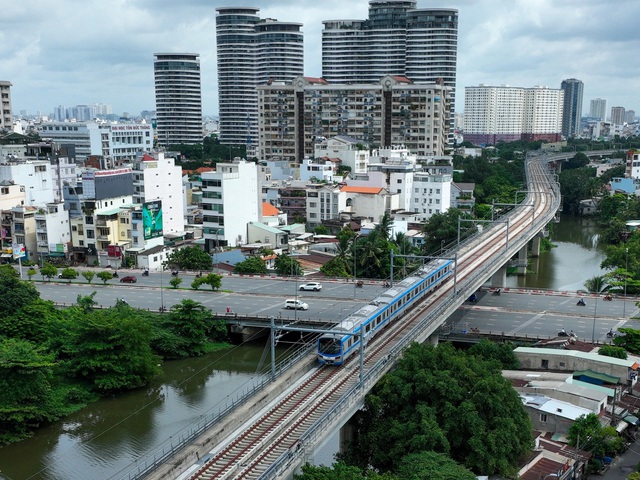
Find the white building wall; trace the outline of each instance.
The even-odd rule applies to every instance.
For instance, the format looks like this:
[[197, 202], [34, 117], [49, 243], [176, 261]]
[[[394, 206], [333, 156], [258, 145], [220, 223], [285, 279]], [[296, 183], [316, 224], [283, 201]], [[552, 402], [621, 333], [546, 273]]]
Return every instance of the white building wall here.
[[13, 184], [9, 184], [5, 185], [0, 185], [0, 211], [5, 210], [9, 210], [14, 207], [19, 206], [24, 206], [26, 203], [25, 188], [23, 185]]
[[71, 241], [70, 222], [68, 212], [64, 210], [64, 203], [56, 203], [50, 204], [38, 210], [35, 216], [36, 222], [36, 230], [37, 248], [38, 252], [46, 254], [56, 252], [60, 253], [61, 247], [64, 253], [67, 253], [67, 244]]
[[446, 212], [451, 206], [451, 175], [432, 175], [421, 173], [416, 173], [414, 177], [414, 185], [412, 199], [412, 206], [411, 210], [418, 213], [418, 218], [423, 221], [429, 219], [433, 214]]
[[[218, 163], [216, 172], [206, 172], [202, 174], [203, 185], [204, 231], [205, 240], [215, 241], [216, 237], [221, 241], [225, 241], [228, 245], [237, 246], [247, 243], [247, 223], [259, 221], [261, 204], [258, 185], [257, 167], [255, 163], [244, 160], [239, 160], [232, 163]], [[223, 224], [207, 220], [212, 216], [223, 217]], [[220, 187], [207, 185], [207, 182], [220, 181]], [[213, 198], [209, 195], [219, 193], [221, 198]], [[219, 212], [210, 208], [222, 207], [223, 211]]]
[[14, 182], [14, 184], [22, 185], [25, 187], [26, 205], [43, 205], [55, 202], [53, 177], [51, 169], [51, 164], [47, 161], [28, 161], [24, 163], [0, 163], [0, 181], [5, 180]]

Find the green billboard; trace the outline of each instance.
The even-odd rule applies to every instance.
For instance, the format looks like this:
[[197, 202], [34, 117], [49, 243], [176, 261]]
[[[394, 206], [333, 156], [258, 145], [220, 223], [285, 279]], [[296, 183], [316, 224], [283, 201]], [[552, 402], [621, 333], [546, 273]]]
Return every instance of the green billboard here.
[[143, 203], [143, 209], [142, 213], [143, 221], [143, 230], [144, 240], [148, 240], [153, 238], [162, 237], [163, 233], [162, 203], [160, 199], [155, 201]]

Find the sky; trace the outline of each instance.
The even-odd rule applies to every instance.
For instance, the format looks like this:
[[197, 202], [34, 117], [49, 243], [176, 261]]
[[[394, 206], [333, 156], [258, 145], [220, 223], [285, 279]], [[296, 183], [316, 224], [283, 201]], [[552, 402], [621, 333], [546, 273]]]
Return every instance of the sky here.
[[[58, 104], [69, 107], [81, 104], [110, 104], [114, 113], [137, 115], [143, 110], [155, 110], [153, 71], [154, 53], [187, 52], [200, 54], [203, 110], [204, 115], [218, 115], [215, 18], [218, 6], [256, 6], [261, 17], [303, 24], [305, 51], [305, 76], [321, 77], [321, 33], [323, 20], [368, 18], [368, 0], [229, 0], [218, 2], [207, 0], [32, 0], [28, 2], [0, 0], [0, 80], [11, 81], [12, 106], [14, 114], [50, 114]], [[562, 79], [577, 78], [584, 82], [583, 115], [588, 115], [590, 99], [607, 98], [607, 116], [612, 105], [634, 110], [640, 115], [640, 29], [637, 24], [640, 14], [640, 0], [418, 0], [418, 8], [456, 8], [459, 13], [456, 113], [464, 111], [464, 87], [478, 85], [529, 87], [539, 85], [559, 89]]]

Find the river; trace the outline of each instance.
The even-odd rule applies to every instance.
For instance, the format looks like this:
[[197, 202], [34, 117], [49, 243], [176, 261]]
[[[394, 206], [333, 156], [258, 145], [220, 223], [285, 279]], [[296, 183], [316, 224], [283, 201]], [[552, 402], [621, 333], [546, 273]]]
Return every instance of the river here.
[[[39, 430], [35, 436], [22, 442], [0, 448], [0, 478], [7, 480], [45, 479], [50, 480], [103, 480], [120, 477], [119, 473], [139, 458], [153, 451], [169, 438], [197, 421], [200, 416], [215, 410], [229, 398], [237, 395], [260, 375], [255, 372], [269, 369], [262, 360], [265, 356], [265, 343], [245, 345], [195, 358], [163, 363], [163, 374], [147, 388], [134, 391], [112, 398], [103, 399], [61, 421]], [[552, 226], [551, 242], [557, 247], [533, 260], [528, 270], [535, 272], [524, 276], [508, 276], [507, 281], [509, 287], [549, 288], [559, 290], [583, 290], [585, 280], [603, 273], [599, 266], [605, 255], [598, 246], [598, 231], [592, 220], [568, 217], [562, 217], [561, 222]], [[329, 464], [338, 442], [337, 435], [316, 458], [317, 463]], [[278, 355], [285, 355], [284, 350], [279, 348]]]

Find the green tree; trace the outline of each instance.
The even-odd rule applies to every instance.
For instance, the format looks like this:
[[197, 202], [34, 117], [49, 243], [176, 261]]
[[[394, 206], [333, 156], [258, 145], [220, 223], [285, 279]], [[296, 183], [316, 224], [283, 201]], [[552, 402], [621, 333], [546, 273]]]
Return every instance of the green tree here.
[[83, 271], [82, 274], [83, 277], [87, 280], [88, 284], [91, 284], [92, 281], [95, 276], [95, 273], [92, 271]]
[[215, 291], [219, 290], [222, 284], [222, 276], [218, 274], [212, 273], [200, 278], [202, 278], [202, 282], [207, 284], [211, 287], [213, 291]]
[[158, 366], [159, 358], [153, 354], [150, 346], [152, 330], [149, 323], [134, 309], [113, 307], [105, 310], [95, 310], [90, 316], [78, 308], [74, 318], [72, 311], [66, 322], [66, 328], [60, 345], [65, 369], [71, 376], [87, 382], [94, 390], [104, 393], [135, 388], [146, 385], [160, 371]]
[[48, 262], [44, 262], [44, 263], [40, 270], [40, 273], [44, 280], [46, 277], [47, 281], [50, 281], [52, 277], [53, 278], [57, 276], [58, 271], [57, 267], [52, 264]]
[[300, 262], [291, 256], [283, 253], [277, 256], [274, 262], [275, 271], [278, 275], [287, 276], [299, 276], [303, 274]]
[[603, 441], [603, 428], [600, 423], [598, 415], [591, 413], [587, 415], [582, 415], [572, 423], [567, 436], [570, 446], [579, 446], [581, 449], [590, 451], [594, 456], [602, 456], [605, 452], [605, 447]]
[[357, 467], [349, 466], [342, 462], [338, 462], [331, 467], [323, 466], [315, 466], [307, 464], [302, 467], [302, 474], [294, 475], [294, 480], [400, 480], [397, 476], [390, 474], [383, 474], [368, 470], [363, 470]]
[[174, 268], [182, 270], [210, 270], [212, 266], [212, 257], [198, 246], [188, 246], [173, 251], [167, 258], [167, 264], [170, 268]]
[[175, 289], [177, 289], [182, 282], [183, 281], [182, 278], [175, 276], [177, 277], [172, 277], [170, 281], [169, 282], [171, 286]]
[[203, 354], [208, 351], [207, 340], [208, 324], [213, 322], [211, 312], [201, 304], [190, 299], [185, 299], [180, 303], [173, 306], [168, 315], [162, 316], [162, 323], [164, 330], [168, 333], [161, 336], [154, 341], [154, 348], [167, 358], [183, 358]]
[[104, 282], [103, 283], [105, 286], [106, 284], [109, 280], [113, 279], [113, 274], [109, 271], [102, 271], [97, 274], [97, 277]]
[[[27, 340], [39, 345], [44, 345], [49, 341], [49, 337], [52, 335], [53, 327], [64, 312], [56, 307], [53, 302], [34, 297], [15, 310], [9, 315], [0, 314], [0, 330], [5, 337]], [[13, 296], [12, 301], [16, 299]]]
[[250, 257], [245, 260], [236, 264], [234, 268], [234, 273], [243, 274], [267, 274], [267, 268], [264, 262], [261, 258], [255, 257]]
[[18, 273], [11, 268], [11, 272], [7, 270], [0, 271], [0, 292], [2, 292], [2, 300], [0, 303], [0, 325], [7, 317], [12, 315], [24, 306], [33, 302], [39, 298], [39, 293], [32, 283], [25, 282], [20, 280], [14, 273]]
[[615, 346], [607, 345], [603, 345], [599, 348], [598, 353], [600, 355], [627, 360], [627, 353], [623, 348]]
[[204, 283], [204, 282], [203, 278], [198, 278], [196, 277], [191, 283], [191, 288], [195, 290], [198, 290]]
[[400, 479], [415, 480], [476, 480], [477, 476], [472, 472], [445, 455], [431, 451], [425, 451], [404, 456], [399, 463], [397, 474]]
[[[423, 249], [426, 253], [434, 252], [439, 250], [443, 244], [451, 244], [457, 241], [458, 235], [458, 218], [470, 220], [470, 216], [459, 209], [451, 208], [446, 212], [441, 214], [437, 213], [431, 216], [423, 226], [423, 231], [425, 234], [425, 241]], [[460, 222], [460, 238], [464, 239], [468, 236], [477, 232], [477, 227], [471, 222]]]
[[43, 422], [55, 420], [59, 417], [56, 412], [51, 384], [53, 379], [53, 355], [45, 353], [43, 349], [28, 341], [16, 339], [0, 339], [0, 388], [2, 392], [0, 399], [0, 444], [6, 444], [26, 437]]
[[326, 235], [328, 234], [328, 230], [325, 226], [321, 225], [317, 225], [314, 229], [314, 233], [317, 235]]
[[75, 269], [69, 268], [64, 268], [60, 274], [62, 279], [69, 280], [69, 283], [77, 278], [79, 274], [78, 273]]
[[619, 328], [618, 330], [622, 335], [617, 337], [613, 339], [613, 345], [620, 347], [633, 354], [640, 354], [640, 330], [629, 328]]
[[510, 343], [497, 343], [484, 339], [474, 345], [468, 350], [468, 354], [471, 355], [477, 356], [488, 362], [498, 362], [497, 368], [504, 370], [514, 370], [520, 368], [520, 363], [514, 352], [514, 346]]
[[344, 457], [347, 463], [362, 466], [370, 465], [382, 471], [395, 470], [404, 455], [429, 451], [445, 454], [472, 471], [481, 471], [486, 474], [513, 475], [517, 469], [517, 463], [531, 448], [531, 424], [518, 395], [502, 376], [498, 361], [484, 361], [480, 356], [457, 351], [448, 343], [437, 346], [414, 344], [408, 348], [392, 372], [384, 376], [365, 399], [365, 409], [354, 417], [355, 438]]
[[33, 276], [37, 274], [37, 270], [35, 268], [31, 267], [27, 270], [27, 274], [29, 281], [31, 281]]
[[88, 313], [94, 310], [94, 308], [97, 303], [94, 298], [97, 293], [96, 290], [89, 295], [84, 296], [78, 294], [76, 304], [81, 308], [83, 312]]

